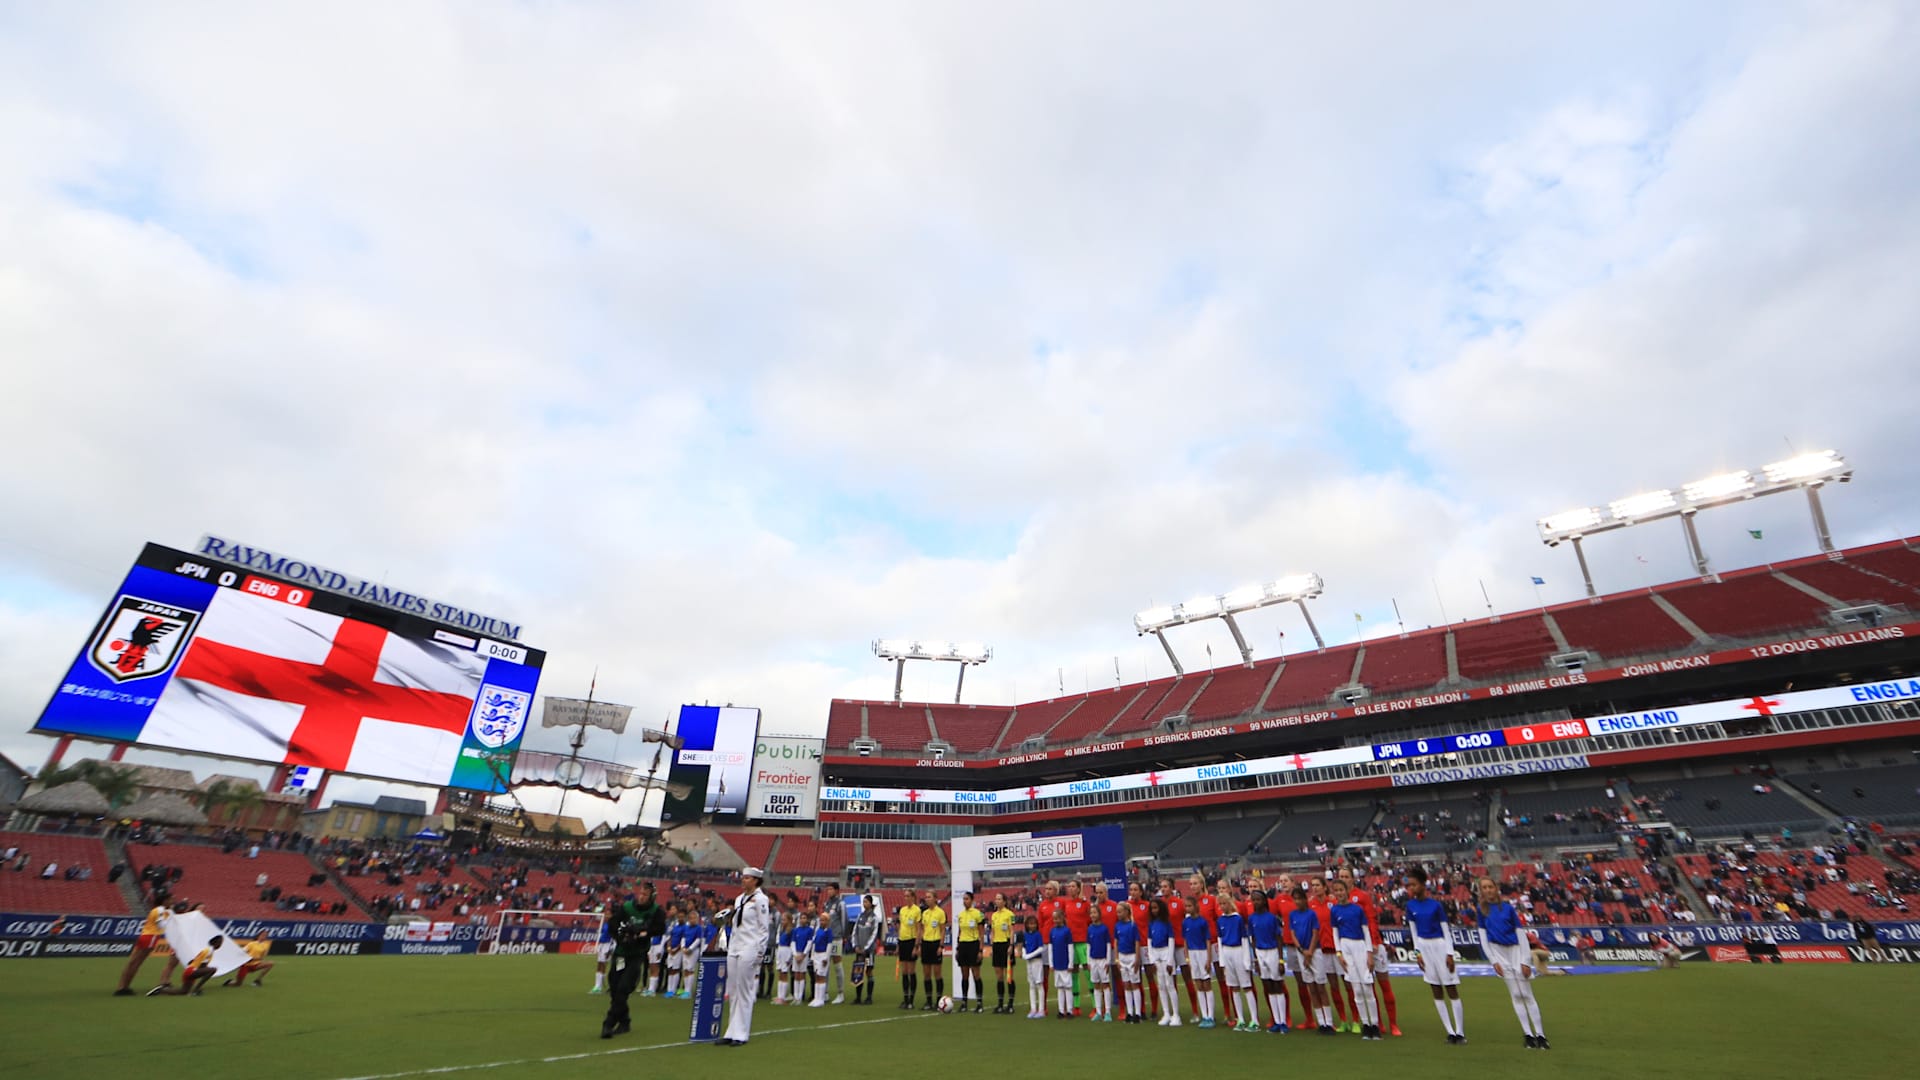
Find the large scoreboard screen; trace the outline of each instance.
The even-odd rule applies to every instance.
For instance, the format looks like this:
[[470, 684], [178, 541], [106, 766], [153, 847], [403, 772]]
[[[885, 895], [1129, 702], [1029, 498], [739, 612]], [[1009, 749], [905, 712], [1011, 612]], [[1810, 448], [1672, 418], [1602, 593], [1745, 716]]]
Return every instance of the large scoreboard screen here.
[[506, 790], [535, 694], [545, 653], [291, 581], [149, 543], [139, 557], [36, 724], [36, 731], [493, 793]]
[[692, 822], [708, 815], [724, 820], [737, 821], [744, 819], [750, 789], [761, 712], [756, 708], [685, 705], [681, 707], [675, 732], [681, 741], [670, 772], [670, 781], [689, 787], [687, 798], [675, 799], [669, 794], [662, 808], [662, 823]]

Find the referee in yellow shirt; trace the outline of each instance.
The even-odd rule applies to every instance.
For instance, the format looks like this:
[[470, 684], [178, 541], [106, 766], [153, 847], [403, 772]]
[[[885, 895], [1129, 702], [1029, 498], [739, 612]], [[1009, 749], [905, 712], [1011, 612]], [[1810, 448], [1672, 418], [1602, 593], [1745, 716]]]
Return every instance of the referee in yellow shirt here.
[[996, 972], [996, 987], [997, 1003], [995, 1013], [1011, 1014], [1014, 1008], [1014, 994], [1010, 961], [1011, 935], [1015, 917], [1008, 905], [1003, 892], [995, 895], [988, 919], [990, 930], [992, 964]]
[[959, 1008], [964, 1010], [970, 1001], [975, 1014], [983, 1012], [984, 991], [980, 981], [981, 955], [981, 929], [987, 918], [986, 913], [977, 908], [974, 893], [966, 892], [956, 922], [956, 959], [959, 970], [960, 986]]
[[921, 929], [919, 950], [923, 984], [927, 990], [922, 1011], [934, 1011], [937, 997], [945, 996], [943, 945], [947, 919], [946, 910], [929, 895], [929, 903], [921, 909], [920, 923]]
[[911, 888], [906, 891], [906, 901], [898, 910], [898, 932], [896, 972], [903, 986], [903, 999], [899, 1008], [911, 1010], [916, 988], [919, 933], [922, 910], [919, 904], [917, 891]]

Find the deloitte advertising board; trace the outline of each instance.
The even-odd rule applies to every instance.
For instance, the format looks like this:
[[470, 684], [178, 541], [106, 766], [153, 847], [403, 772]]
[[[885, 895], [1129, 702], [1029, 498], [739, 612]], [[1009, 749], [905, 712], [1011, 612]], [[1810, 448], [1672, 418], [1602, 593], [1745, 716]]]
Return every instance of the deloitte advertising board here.
[[763, 735], [757, 740], [747, 814], [748, 821], [787, 822], [811, 822], [815, 819], [824, 739]]

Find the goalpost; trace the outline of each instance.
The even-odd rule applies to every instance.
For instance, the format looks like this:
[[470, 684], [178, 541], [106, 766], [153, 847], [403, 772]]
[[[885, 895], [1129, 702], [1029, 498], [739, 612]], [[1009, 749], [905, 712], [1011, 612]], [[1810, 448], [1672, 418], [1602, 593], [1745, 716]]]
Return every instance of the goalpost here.
[[594, 955], [607, 919], [603, 913], [507, 909], [496, 912], [490, 921], [487, 953], [498, 955], [553, 953]]

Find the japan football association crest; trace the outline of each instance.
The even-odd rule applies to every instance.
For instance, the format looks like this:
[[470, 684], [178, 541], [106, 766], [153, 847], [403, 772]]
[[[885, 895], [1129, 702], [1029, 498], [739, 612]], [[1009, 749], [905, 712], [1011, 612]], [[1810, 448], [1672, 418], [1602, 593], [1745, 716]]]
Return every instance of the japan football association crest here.
[[514, 742], [524, 729], [531, 700], [530, 694], [483, 683], [476, 705], [471, 725], [471, 733], [476, 740], [489, 749], [498, 749]]
[[123, 595], [118, 600], [88, 649], [88, 659], [96, 669], [117, 683], [156, 677], [166, 673], [185, 649], [200, 615], [197, 611]]

